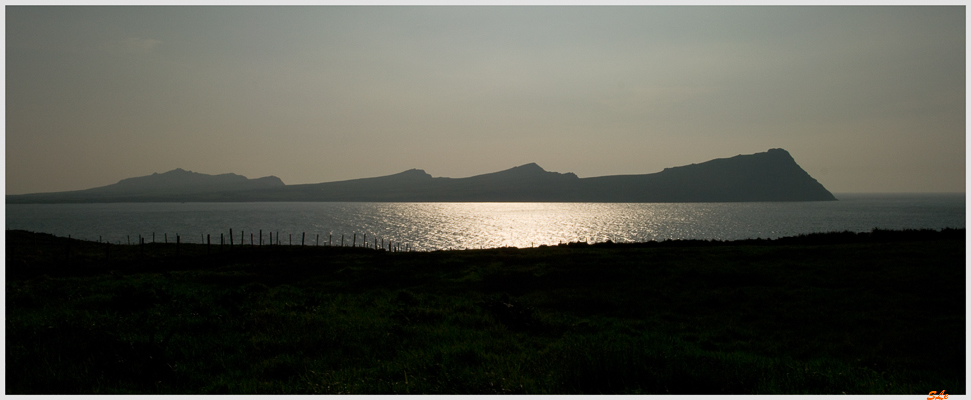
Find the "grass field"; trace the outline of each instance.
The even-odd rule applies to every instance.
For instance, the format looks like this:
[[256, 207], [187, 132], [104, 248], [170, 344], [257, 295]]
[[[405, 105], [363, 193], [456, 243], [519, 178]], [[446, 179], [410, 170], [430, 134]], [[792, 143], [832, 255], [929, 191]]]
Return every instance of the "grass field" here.
[[365, 393], [528, 393], [627, 393], [926, 394], [933, 390], [954, 394], [966, 393], [965, 230], [956, 230], [820, 234], [775, 240], [723, 242], [681, 241], [638, 244], [577, 244], [538, 248], [396, 253], [364, 249], [289, 246], [237, 247], [175, 244], [107, 245], [20, 231], [6, 231], [6, 394], [83, 393]]

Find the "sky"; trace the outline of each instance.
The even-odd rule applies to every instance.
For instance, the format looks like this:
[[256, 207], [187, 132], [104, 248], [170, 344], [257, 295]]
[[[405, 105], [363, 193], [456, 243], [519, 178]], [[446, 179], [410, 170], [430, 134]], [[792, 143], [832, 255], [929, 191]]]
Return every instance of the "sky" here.
[[48, 7], [6, 6], [5, 11], [5, 178], [7, 194], [80, 190], [179, 168], [209, 174], [235, 173], [252, 178], [275, 175], [288, 184], [315, 183], [388, 175], [419, 167], [433, 176], [467, 177], [535, 162], [547, 170], [586, 177], [659, 172], [665, 168], [783, 147], [801, 167], [832, 192], [965, 192], [966, 179], [966, 31], [964, 6], [912, 7], [675, 7], [671, 6], [383, 7], [324, 6], [306, 7]]

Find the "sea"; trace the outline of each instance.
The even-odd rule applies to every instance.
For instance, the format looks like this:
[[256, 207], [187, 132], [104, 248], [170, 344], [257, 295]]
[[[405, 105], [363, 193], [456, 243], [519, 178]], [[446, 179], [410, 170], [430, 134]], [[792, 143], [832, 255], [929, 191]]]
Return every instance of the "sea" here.
[[731, 240], [755, 238], [771, 239], [820, 232], [868, 232], [874, 229], [921, 229], [966, 228], [966, 194], [835, 194], [839, 201], [817, 202], [675, 203], [401, 203], [313, 202], [40, 204], [6, 204], [6, 230], [18, 229], [80, 239], [134, 245], [142, 238], [147, 242], [171, 242], [229, 244], [231, 231], [234, 244], [258, 244], [260, 240], [287, 245], [392, 247], [414, 251], [511, 247], [521, 248], [572, 242], [642, 242], [675, 239]]

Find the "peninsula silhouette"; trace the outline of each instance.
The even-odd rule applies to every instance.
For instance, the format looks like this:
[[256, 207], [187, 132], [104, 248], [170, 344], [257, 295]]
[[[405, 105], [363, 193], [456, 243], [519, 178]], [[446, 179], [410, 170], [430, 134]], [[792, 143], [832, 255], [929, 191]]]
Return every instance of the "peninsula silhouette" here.
[[369, 202], [749, 202], [772, 201], [832, 201], [836, 198], [798, 165], [788, 152], [782, 149], [771, 149], [766, 152], [711, 160], [703, 163], [667, 168], [658, 173], [580, 178], [572, 173], [549, 172], [532, 163], [497, 172], [463, 178], [433, 177], [419, 168], [387, 176], [311, 184], [286, 185], [275, 176], [251, 179], [235, 174], [207, 175], [178, 169], [161, 174], [126, 179], [112, 185], [77, 191], [5, 196], [8, 203], [173, 202], [245, 202], [268, 201]]

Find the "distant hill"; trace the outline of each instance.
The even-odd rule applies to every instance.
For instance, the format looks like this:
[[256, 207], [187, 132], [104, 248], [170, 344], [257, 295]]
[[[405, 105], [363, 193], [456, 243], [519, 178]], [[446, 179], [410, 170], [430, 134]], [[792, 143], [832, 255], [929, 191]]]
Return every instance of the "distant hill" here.
[[583, 193], [591, 202], [606, 198], [621, 202], [743, 202], [766, 201], [815, 201], [836, 200], [834, 196], [799, 166], [787, 151], [780, 149], [771, 149], [766, 152], [713, 160], [698, 164], [669, 168], [654, 174], [598, 177], [585, 179]]
[[123, 180], [116, 184], [83, 191], [7, 196], [7, 203], [160, 201], [336, 201], [359, 202], [743, 202], [766, 201], [836, 201], [834, 196], [800, 167], [785, 149], [772, 149], [766, 152], [713, 160], [697, 164], [670, 168], [651, 174], [578, 178], [575, 174], [550, 172], [533, 163], [497, 172], [464, 178], [433, 177], [422, 170], [414, 169], [387, 176], [313, 184], [285, 185], [276, 176], [250, 180], [236, 174], [206, 175], [177, 170], [161, 174]]
[[230, 173], [217, 175], [211, 175], [188, 171], [179, 168], [161, 174], [157, 173], [147, 176], [124, 179], [114, 184], [90, 189], [74, 191], [6, 196], [6, 203], [66, 203], [183, 201], [188, 197], [221, 193], [231, 194], [249, 190], [282, 187], [286, 185], [277, 177], [271, 176], [255, 179], [249, 179], [244, 176]]

